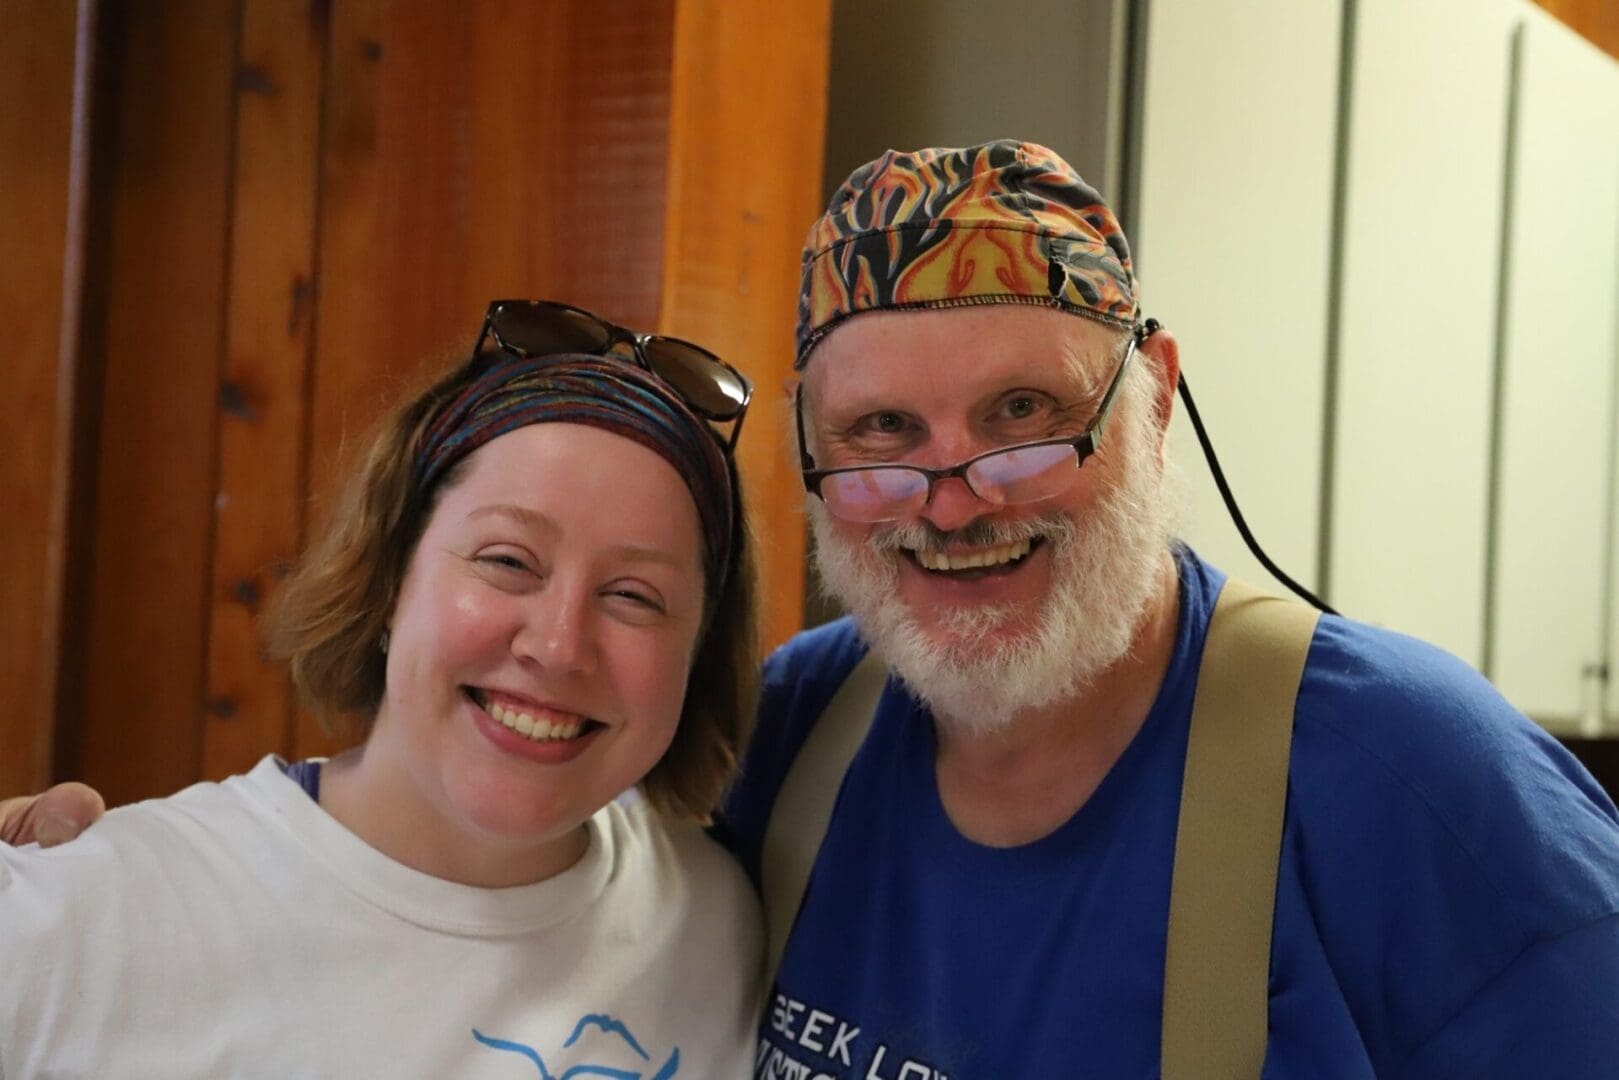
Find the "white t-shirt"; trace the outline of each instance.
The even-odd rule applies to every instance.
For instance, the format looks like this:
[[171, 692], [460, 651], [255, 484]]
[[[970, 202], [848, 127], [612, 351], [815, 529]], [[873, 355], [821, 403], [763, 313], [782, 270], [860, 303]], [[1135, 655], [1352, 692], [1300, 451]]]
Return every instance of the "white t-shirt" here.
[[588, 851], [577, 865], [544, 883], [486, 890], [432, 878], [389, 859], [339, 825], [268, 757], [246, 775], [111, 812], [76, 842], [49, 850], [0, 848], [0, 1079], [44, 1077], [379, 1077], [706, 1080], [749, 1076], [762, 933], [754, 894], [732, 858], [696, 828], [664, 822], [643, 804], [608, 806], [591, 818]]

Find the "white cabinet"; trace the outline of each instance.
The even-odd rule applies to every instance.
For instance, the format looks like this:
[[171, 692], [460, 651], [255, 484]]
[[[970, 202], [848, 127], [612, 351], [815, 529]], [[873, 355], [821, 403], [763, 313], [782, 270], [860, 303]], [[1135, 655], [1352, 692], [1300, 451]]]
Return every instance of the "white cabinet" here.
[[1619, 331], [1619, 66], [1542, 12], [1525, 5], [1522, 36], [1507, 266], [1497, 545], [1495, 560], [1494, 679], [1509, 699], [1538, 719], [1558, 725], [1600, 712], [1596, 685], [1581, 674], [1603, 658], [1608, 566], [1615, 363]]
[[[1144, 311], [1177, 333], [1184, 372], [1247, 518], [1271, 557], [1304, 583], [1314, 579], [1317, 562], [1323, 410], [1324, 341], [1328, 295], [1340, 18], [1337, 5], [1269, 0], [1233, 5], [1190, 0], [1155, 0], [1150, 9], [1144, 89], [1139, 210], [1134, 237]], [[1228, 518], [1179, 406], [1172, 436], [1173, 457], [1187, 477], [1188, 512], [1181, 533], [1202, 555], [1259, 586], [1276, 587], [1247, 552]]]
[[1334, 605], [1347, 614], [1431, 640], [1478, 666], [1483, 660], [1491, 425], [1511, 41], [1517, 7], [1508, 0], [1361, 0], [1356, 6], [1345, 197], [1330, 519], [1328, 585]]

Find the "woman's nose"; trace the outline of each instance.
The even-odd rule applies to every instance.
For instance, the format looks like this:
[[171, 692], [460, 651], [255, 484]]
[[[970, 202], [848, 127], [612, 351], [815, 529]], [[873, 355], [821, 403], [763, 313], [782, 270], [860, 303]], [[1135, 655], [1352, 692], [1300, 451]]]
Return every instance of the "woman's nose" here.
[[542, 596], [514, 638], [512, 648], [517, 658], [533, 661], [551, 672], [582, 674], [594, 670], [598, 658], [588, 597], [559, 593]]

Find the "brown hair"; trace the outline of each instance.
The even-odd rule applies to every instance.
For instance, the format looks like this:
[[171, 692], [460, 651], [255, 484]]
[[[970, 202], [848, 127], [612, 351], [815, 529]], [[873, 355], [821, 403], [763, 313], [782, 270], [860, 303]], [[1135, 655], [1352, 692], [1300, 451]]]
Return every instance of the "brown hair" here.
[[[329, 732], [353, 738], [368, 733], [385, 691], [386, 657], [379, 647], [412, 556], [441, 494], [458, 481], [463, 469], [454, 466], [425, 493], [414, 491], [414, 465], [424, 434], [438, 413], [487, 366], [479, 359], [461, 363], [388, 411], [366, 442], [330, 516], [279, 593], [266, 619], [269, 655], [286, 662], [297, 694]], [[751, 715], [758, 678], [756, 571], [734, 460], [727, 456], [733, 500], [733, 534], [724, 589], [716, 596], [709, 581], [704, 625], [694, 655], [680, 721], [670, 747], [639, 785], [652, 807], [669, 816], [707, 821], [732, 778]]]

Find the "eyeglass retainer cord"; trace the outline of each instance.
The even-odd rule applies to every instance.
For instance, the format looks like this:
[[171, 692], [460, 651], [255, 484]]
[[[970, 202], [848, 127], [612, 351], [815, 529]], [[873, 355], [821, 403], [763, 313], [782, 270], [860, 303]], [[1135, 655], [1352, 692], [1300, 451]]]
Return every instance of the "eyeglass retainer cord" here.
[[[1297, 595], [1324, 613], [1335, 615], [1339, 613], [1278, 567], [1260, 547], [1249, 528], [1234, 498], [1192, 397], [1183, 373], [1178, 380], [1178, 389], [1199, 442], [1223, 501], [1244, 542], [1255, 557], [1276, 579]], [[1148, 320], [1149, 326], [1156, 330], [1155, 320]]]

